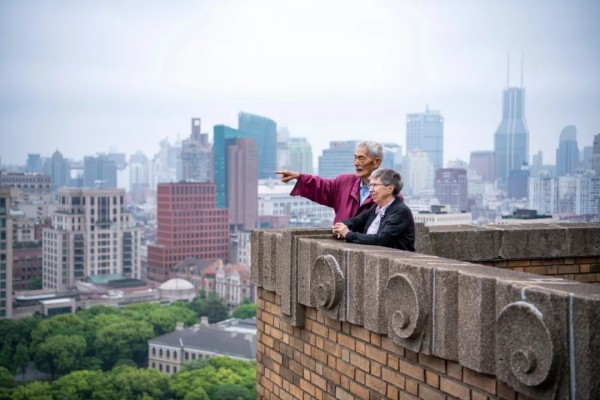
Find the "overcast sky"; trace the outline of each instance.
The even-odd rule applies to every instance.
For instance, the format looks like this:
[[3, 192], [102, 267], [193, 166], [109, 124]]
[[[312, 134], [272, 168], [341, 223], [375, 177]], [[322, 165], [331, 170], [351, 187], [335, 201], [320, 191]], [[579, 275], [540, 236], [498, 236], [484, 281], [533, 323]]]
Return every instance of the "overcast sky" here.
[[3, 164], [25, 163], [28, 152], [50, 156], [57, 148], [65, 157], [77, 159], [113, 148], [129, 154], [141, 149], [150, 157], [158, 151], [160, 139], [189, 136], [191, 117], [202, 117], [202, 130], [211, 134], [215, 123], [237, 127], [237, 113], [243, 111], [263, 115], [288, 128], [292, 136], [308, 137], [316, 158], [331, 140], [370, 139], [406, 145], [406, 114], [431, 109], [440, 110], [445, 119], [445, 160], [468, 159], [471, 150], [493, 150], [493, 135], [500, 121], [502, 90], [507, 86], [507, 55], [510, 51], [510, 86], [521, 85], [521, 57], [524, 53], [524, 80], [527, 122], [530, 130], [530, 156], [542, 149], [545, 163], [554, 163], [561, 128], [576, 124], [579, 147], [591, 146], [594, 134], [600, 133], [600, 0], [547, 1], [543, 0], [454, 1], [400, 0], [187, 0], [169, 1], [1, 0], [0, 5], [0, 153]]

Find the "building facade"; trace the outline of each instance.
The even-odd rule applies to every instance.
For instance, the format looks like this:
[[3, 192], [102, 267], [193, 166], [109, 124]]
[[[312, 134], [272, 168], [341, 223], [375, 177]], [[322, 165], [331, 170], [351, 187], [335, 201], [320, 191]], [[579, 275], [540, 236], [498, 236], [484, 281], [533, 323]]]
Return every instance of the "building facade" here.
[[289, 156], [289, 169], [295, 171], [311, 174], [313, 173], [313, 160], [312, 147], [306, 138], [296, 137], [292, 137], [288, 139], [287, 145]]
[[105, 155], [101, 154], [95, 157], [93, 156], [88, 156], [84, 157], [84, 172], [83, 183], [84, 187], [91, 188], [113, 189], [117, 187], [117, 166], [114, 160], [112, 160]]
[[319, 158], [318, 172], [320, 177], [327, 178], [333, 178], [341, 174], [352, 173], [354, 172], [353, 160], [356, 148], [360, 141], [331, 141], [328, 149], [324, 149], [322, 154]]
[[225, 265], [221, 264], [216, 272], [216, 280], [215, 293], [230, 307], [236, 307], [240, 305], [245, 298], [254, 301], [253, 290], [253, 286], [250, 280], [250, 266], [239, 264], [229, 264]]
[[435, 186], [435, 194], [441, 204], [448, 205], [451, 207], [454, 212], [466, 211], [468, 206], [468, 187], [467, 172], [465, 169], [457, 168], [441, 168], [436, 171]]
[[600, 133], [594, 136], [593, 144], [592, 157], [592, 168], [595, 172], [597, 176], [600, 176]]
[[255, 140], [251, 138], [235, 138], [227, 140], [227, 193], [229, 216], [229, 222], [234, 231], [246, 230], [250, 230], [256, 227], [258, 216], [258, 174], [259, 160]]
[[10, 217], [11, 201], [11, 194], [10, 187], [6, 186], [0, 186], [0, 318], [12, 318], [13, 275], [13, 264], [12, 222]]
[[228, 209], [216, 208], [215, 185], [208, 183], [181, 182], [159, 184], [157, 190], [157, 228], [156, 243], [148, 246], [148, 278], [158, 282], [163, 282], [175, 276], [174, 267], [187, 258], [195, 258], [201, 260], [227, 260], [229, 253], [229, 220]]
[[259, 169], [258, 173], [259, 179], [264, 179], [273, 177], [273, 172], [277, 167], [277, 126], [275, 122], [267, 117], [241, 112], [238, 115], [238, 129], [253, 138], [256, 142], [259, 160]]
[[520, 170], [523, 165], [529, 163], [529, 132], [526, 121], [525, 114], [525, 89], [521, 87], [507, 87], [503, 93], [502, 119], [494, 135], [494, 149], [496, 160], [496, 176], [500, 184], [505, 184], [508, 179], [510, 171], [515, 170]]
[[206, 182], [210, 182], [212, 178], [211, 148], [208, 142], [208, 134], [201, 134], [201, 122], [200, 118], [192, 118], [191, 123], [191, 136], [187, 139], [183, 140], [180, 155], [179, 153], [178, 174], [178, 180], [183, 181]]
[[495, 155], [493, 151], [475, 151], [470, 153], [470, 158], [469, 169], [476, 172], [481, 177], [483, 182], [489, 183], [494, 181], [496, 176], [495, 161]]
[[559, 141], [559, 146], [556, 152], [556, 176], [563, 176], [574, 174], [579, 162], [579, 152], [576, 134], [577, 134], [576, 127], [572, 125], [567, 126], [561, 131]]
[[431, 110], [427, 107], [424, 113], [417, 113], [407, 114], [406, 128], [407, 140], [407, 152], [414, 150], [421, 150], [427, 155], [435, 171], [444, 167], [443, 160], [443, 155], [444, 119], [439, 111]]
[[43, 229], [43, 285], [45, 289], [66, 290], [73, 288], [76, 282], [94, 276], [121, 275], [127, 278], [141, 278], [141, 229], [134, 227], [131, 215], [125, 211], [125, 189], [74, 189], [64, 188], [59, 190], [57, 195], [59, 206], [52, 219], [52, 228]]

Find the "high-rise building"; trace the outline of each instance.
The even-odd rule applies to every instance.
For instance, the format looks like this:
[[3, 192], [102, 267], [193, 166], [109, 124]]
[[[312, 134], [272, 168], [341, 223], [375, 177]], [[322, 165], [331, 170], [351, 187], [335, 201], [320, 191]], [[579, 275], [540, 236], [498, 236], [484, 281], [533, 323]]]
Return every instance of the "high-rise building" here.
[[130, 194], [133, 202], [140, 203], [144, 203], [146, 199], [146, 195], [150, 188], [151, 165], [148, 159], [143, 152], [139, 151], [129, 157], [129, 172]]
[[133, 226], [132, 216], [125, 211], [125, 189], [85, 189], [63, 188], [58, 191], [58, 208], [52, 219], [52, 227], [43, 230], [43, 287], [49, 289], [66, 290], [74, 287], [76, 281], [95, 276], [119, 275], [128, 278], [141, 278], [141, 255], [140, 251], [142, 230]]
[[579, 158], [579, 152], [576, 135], [577, 136], [576, 127], [572, 125], [564, 127], [561, 132], [559, 140], [559, 146], [556, 152], [556, 176], [563, 176], [574, 174], [575, 170], [578, 166]]
[[311, 174], [313, 173], [313, 162], [312, 147], [306, 138], [298, 137], [290, 137], [287, 143], [289, 158], [289, 169], [295, 171]]
[[428, 157], [433, 167], [434, 171], [444, 167], [443, 160], [443, 152], [444, 120], [439, 111], [430, 110], [427, 106], [425, 112], [421, 113], [417, 113], [407, 114], [406, 133], [407, 131], [407, 152], [414, 150], [422, 150]]
[[420, 150], [410, 150], [407, 155], [404, 171], [403, 181], [405, 182], [405, 193], [414, 196], [429, 195], [433, 194], [434, 187], [433, 184], [434, 171], [430, 160], [426, 153]]
[[580, 161], [581, 167], [585, 170], [592, 170], [592, 161], [593, 147], [591, 146], [584, 146], [580, 154]]
[[223, 125], [216, 125], [213, 129], [213, 163], [214, 179], [216, 195], [216, 206], [220, 208], [227, 208], [229, 203], [228, 200], [228, 174], [227, 170], [228, 162], [228, 145], [231, 144], [231, 140], [238, 138], [254, 138], [245, 132]]
[[467, 170], [460, 168], [441, 168], [436, 171], [435, 186], [435, 195], [441, 204], [450, 206], [454, 212], [466, 211], [468, 206]]
[[534, 177], [538, 175], [544, 168], [543, 161], [543, 153], [540, 149], [540, 151], [532, 156], [532, 163], [530, 166], [530, 176]]
[[360, 141], [331, 141], [329, 149], [324, 149], [322, 154], [319, 158], [319, 175], [324, 178], [333, 178], [341, 174], [352, 173], [354, 172], [353, 160], [356, 148]]
[[229, 221], [228, 210], [216, 207], [215, 185], [211, 183], [182, 182], [159, 184], [157, 188], [157, 228], [156, 243], [148, 246], [148, 278], [155, 281], [163, 282], [175, 276], [174, 267], [185, 259], [194, 258], [201, 260], [227, 260], [229, 253]]
[[500, 184], [505, 185], [512, 170], [521, 170], [522, 165], [529, 162], [529, 132], [526, 121], [525, 114], [525, 90], [521, 82], [521, 87], [509, 87], [507, 77], [507, 87], [503, 93], [502, 119], [494, 135], [494, 148], [496, 159], [496, 169], [497, 179]]
[[40, 154], [28, 154], [28, 156], [26, 164], [26, 172], [40, 173], [43, 172], [43, 165], [42, 160]]
[[494, 181], [496, 176], [495, 163], [495, 155], [493, 151], [473, 151], [470, 155], [469, 169], [476, 172], [481, 178], [483, 182], [489, 183]]
[[172, 146], [166, 137], [165, 139], [160, 142], [160, 150], [155, 156], [153, 160], [151, 187], [155, 189], [158, 183], [162, 183], [175, 182], [177, 179], [177, 167], [180, 151], [181, 153], [181, 147], [176, 144]]
[[212, 177], [211, 149], [208, 140], [208, 134], [201, 133], [201, 120], [198, 118], [193, 118], [191, 122], [191, 133], [190, 137], [182, 142], [181, 152], [179, 156], [180, 161], [178, 167], [178, 180], [183, 181], [210, 182]]
[[117, 167], [115, 161], [110, 159], [106, 155], [100, 154], [97, 156], [88, 156], [84, 157], [84, 187], [91, 188], [95, 188], [112, 189], [117, 188]]
[[591, 171], [587, 171], [577, 177], [576, 184], [575, 214], [579, 215], [594, 214], [598, 217], [600, 217], [600, 176]]
[[559, 198], [558, 187], [558, 183], [557, 179], [552, 177], [548, 172], [541, 172], [538, 176], [529, 178], [528, 182], [529, 184], [528, 191], [529, 209], [537, 210], [539, 214], [544, 214], [549, 215], [556, 214], [558, 210], [558, 202]]
[[229, 223], [234, 226], [235, 230], [250, 230], [256, 227], [258, 216], [258, 156], [255, 139], [250, 138], [236, 138], [227, 140], [227, 192], [229, 215]]
[[255, 139], [259, 158], [259, 168], [258, 175], [260, 179], [272, 178], [277, 167], [277, 127], [275, 121], [265, 117], [242, 112], [238, 114], [238, 129], [251, 137]]
[[402, 150], [402, 146], [394, 143], [383, 143], [383, 159], [381, 163], [380, 168], [388, 168], [396, 171], [402, 174], [402, 163], [403, 157]]
[[530, 175], [529, 170], [527, 165], [523, 165], [520, 170], [511, 170], [508, 177], [507, 182], [507, 197], [514, 199], [526, 199], [528, 195], [528, 179]]
[[52, 184], [52, 190], [55, 191], [58, 189], [69, 185], [70, 171], [68, 162], [64, 159], [61, 153], [57, 149], [53, 154], [50, 161], [50, 173]]
[[11, 194], [10, 187], [6, 186], [0, 186], [0, 318], [12, 318], [13, 268], [13, 259], [12, 250], [13, 246], [12, 239], [12, 227], [10, 215], [11, 204]]
[[595, 171], [597, 176], [600, 176], [600, 133], [594, 136], [593, 144], [592, 161], [592, 170], [594, 170]]

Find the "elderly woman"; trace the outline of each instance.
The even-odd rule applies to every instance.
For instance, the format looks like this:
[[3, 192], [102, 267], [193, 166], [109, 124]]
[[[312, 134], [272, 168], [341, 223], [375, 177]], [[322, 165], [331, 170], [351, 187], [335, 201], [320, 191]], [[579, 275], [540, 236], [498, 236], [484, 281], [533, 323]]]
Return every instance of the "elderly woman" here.
[[339, 238], [343, 238], [348, 242], [362, 244], [378, 245], [410, 251], [414, 251], [415, 228], [412, 213], [408, 207], [398, 195], [403, 186], [400, 174], [390, 169], [378, 169], [371, 174], [369, 186], [370, 195], [377, 206], [364, 211], [355, 217], [336, 223], [333, 227], [333, 232]]

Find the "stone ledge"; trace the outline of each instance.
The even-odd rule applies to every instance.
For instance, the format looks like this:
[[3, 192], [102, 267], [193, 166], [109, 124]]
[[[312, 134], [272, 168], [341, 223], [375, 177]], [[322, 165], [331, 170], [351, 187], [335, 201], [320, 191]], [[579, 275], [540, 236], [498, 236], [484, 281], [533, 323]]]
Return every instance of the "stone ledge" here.
[[[594, 334], [600, 327], [600, 287], [587, 284], [494, 268], [456, 260], [458, 255], [469, 261], [480, 245], [477, 240], [484, 238], [486, 255], [492, 255], [495, 248], [502, 257], [541, 257], [543, 246], [528, 248], [525, 244], [542, 243], [552, 257], [594, 256], [600, 236], [600, 225], [561, 224], [545, 227], [503, 226], [499, 229], [464, 226], [454, 228], [438, 227], [429, 231], [432, 247], [437, 252], [451, 252], [455, 259], [442, 258], [435, 255], [405, 252], [382, 247], [355, 245], [332, 239], [330, 230], [300, 230], [252, 231], [252, 279], [255, 284], [281, 295], [282, 313], [286, 321], [295, 326], [303, 326], [305, 307], [313, 308], [335, 320], [348, 322], [389, 337], [397, 344], [413, 351], [454, 361], [475, 371], [495, 375], [517, 391], [533, 398], [587, 398], [598, 389], [600, 371], [595, 368], [595, 362], [600, 356], [600, 335]], [[458, 250], [452, 248], [461, 244], [460, 238], [474, 240]], [[569, 254], [560, 254], [547, 246], [554, 246]], [[444, 234], [450, 245], [440, 245]], [[516, 250], [505, 248], [514, 244]]]

